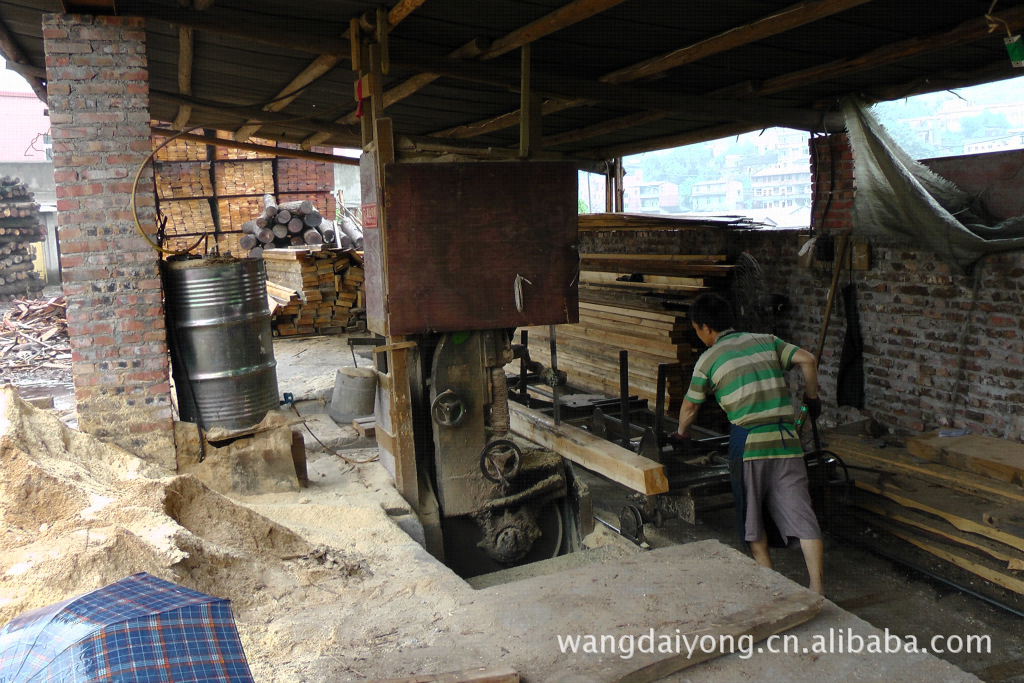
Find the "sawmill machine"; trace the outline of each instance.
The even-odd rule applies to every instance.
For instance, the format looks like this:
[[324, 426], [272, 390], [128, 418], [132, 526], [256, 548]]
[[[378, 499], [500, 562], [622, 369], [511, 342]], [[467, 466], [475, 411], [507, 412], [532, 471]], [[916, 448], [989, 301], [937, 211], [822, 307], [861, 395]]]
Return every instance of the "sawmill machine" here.
[[417, 509], [425, 531], [428, 549], [465, 577], [552, 556], [570, 549], [581, 523], [573, 498], [580, 489], [567, 462], [556, 454], [511, 435], [505, 366], [515, 358], [511, 337], [517, 327], [578, 322], [577, 175], [574, 165], [558, 162], [387, 163], [379, 170], [372, 155], [364, 155], [361, 166], [362, 180], [368, 329], [386, 338], [375, 354], [380, 384], [376, 411], [377, 437], [381, 458], [403, 496]]

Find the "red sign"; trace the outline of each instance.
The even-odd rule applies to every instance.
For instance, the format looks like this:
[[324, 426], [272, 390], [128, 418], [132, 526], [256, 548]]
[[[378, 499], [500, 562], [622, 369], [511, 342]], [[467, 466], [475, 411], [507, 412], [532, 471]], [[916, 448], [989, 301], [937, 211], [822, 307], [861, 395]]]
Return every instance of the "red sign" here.
[[365, 204], [361, 205], [362, 223], [364, 229], [374, 229], [378, 228], [378, 206], [375, 204]]

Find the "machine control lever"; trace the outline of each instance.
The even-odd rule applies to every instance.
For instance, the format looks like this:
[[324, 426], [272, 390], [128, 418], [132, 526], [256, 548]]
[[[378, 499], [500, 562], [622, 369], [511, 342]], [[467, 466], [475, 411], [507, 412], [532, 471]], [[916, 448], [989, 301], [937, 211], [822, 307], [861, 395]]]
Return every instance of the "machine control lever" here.
[[467, 411], [464, 403], [450, 388], [437, 396], [434, 400], [431, 406], [431, 415], [434, 421], [442, 426], [451, 428], [459, 425], [465, 418]]

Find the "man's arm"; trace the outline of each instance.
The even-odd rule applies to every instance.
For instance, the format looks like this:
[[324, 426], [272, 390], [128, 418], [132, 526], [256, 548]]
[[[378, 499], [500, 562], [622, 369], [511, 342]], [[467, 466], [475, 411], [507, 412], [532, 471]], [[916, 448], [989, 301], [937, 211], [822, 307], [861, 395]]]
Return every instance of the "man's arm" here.
[[690, 426], [692, 425], [696, 418], [701, 405], [688, 400], [684, 399], [680, 411], [678, 423], [678, 430], [677, 434], [682, 435], [686, 435]]
[[817, 398], [818, 394], [817, 368], [817, 364], [813, 355], [804, 349], [798, 349], [793, 356], [791, 362], [800, 368], [805, 384], [805, 396], [812, 399]]

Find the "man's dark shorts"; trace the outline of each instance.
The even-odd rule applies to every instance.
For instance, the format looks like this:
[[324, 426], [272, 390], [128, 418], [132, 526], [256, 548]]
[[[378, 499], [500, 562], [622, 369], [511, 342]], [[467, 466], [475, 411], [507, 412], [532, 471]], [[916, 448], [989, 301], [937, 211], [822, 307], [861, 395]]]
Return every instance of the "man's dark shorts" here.
[[795, 457], [743, 460], [743, 484], [746, 506], [745, 537], [746, 542], [758, 541], [766, 535], [761, 513], [762, 505], [766, 500], [772, 517], [784, 538], [821, 539], [821, 532], [810, 501], [806, 466], [802, 457]]

